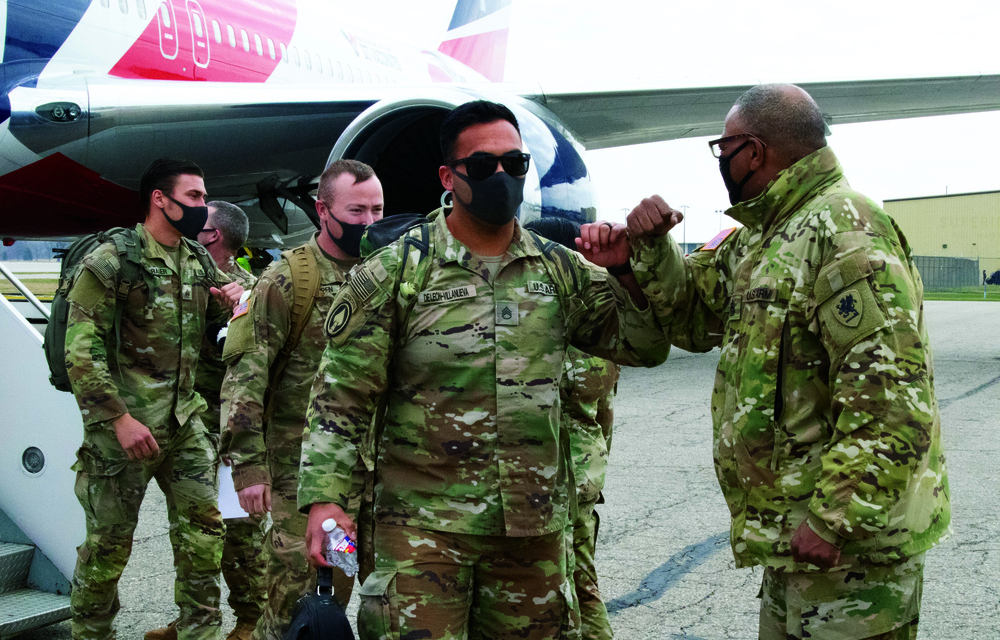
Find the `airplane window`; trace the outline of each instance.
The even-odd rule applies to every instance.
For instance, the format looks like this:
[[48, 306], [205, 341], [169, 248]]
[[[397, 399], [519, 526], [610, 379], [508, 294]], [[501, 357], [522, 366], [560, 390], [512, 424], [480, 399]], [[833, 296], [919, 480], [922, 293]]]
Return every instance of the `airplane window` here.
[[[222, 35], [220, 25], [217, 20], [213, 19], [212, 21], [212, 25], [215, 39], [217, 43], [222, 43]], [[141, 2], [143, 0], [138, 0]]]
[[284, 43], [279, 43], [280, 51], [281, 58], [283, 62], [288, 63], [287, 51], [286, 47]]
[[119, 0], [119, 7], [121, 11], [122, 14], [127, 14], [128, 12], [128, 5], [127, 0]]
[[269, 38], [267, 39], [268, 47], [269, 57], [273, 60], [275, 59], [276, 55], [273, 39]]
[[146, 18], [146, 11], [145, 7], [144, 0], [137, 0], [136, 4], [138, 17], [143, 20], [147, 19]]
[[314, 64], [315, 68], [318, 73], [322, 73], [322, 63], [319, 54], [314, 54]]
[[338, 60], [336, 64], [337, 70], [336, 76], [339, 81], [344, 81], [344, 72], [342, 63]]
[[259, 35], [255, 33], [254, 38], [256, 50], [258, 55], [263, 56], [263, 48], [262, 41]]
[[204, 31], [201, 18], [197, 13], [192, 12], [191, 15], [193, 19], [194, 30], [196, 35], [199, 39], [203, 37]]
[[332, 64], [328, 57], [324, 59], [324, 72], [325, 72], [332, 77], [333, 73]]
[[296, 66], [300, 66], [300, 61], [298, 52], [296, 47], [292, 46], [289, 48], [290, 54], [291, 52], [292, 61]]
[[229, 43], [231, 47], [236, 47], [236, 40], [234, 28], [230, 25], [226, 26]]
[[309, 52], [303, 49], [303, 59], [304, 65], [307, 70], [312, 70], [312, 65], [311, 58]]
[[345, 64], [346, 70], [345, 76], [346, 76], [347, 82], [353, 83], [354, 81], [353, 69], [350, 64]]
[[246, 52], [250, 51], [249, 37], [245, 29], [241, 29], [241, 38], [243, 47]]
[[109, 8], [110, 4], [110, 0], [100, 0], [100, 2], [101, 6], [105, 8]]
[[171, 21], [170, 12], [168, 7], [165, 2], [161, 2], [159, 9], [160, 11], [160, 18], [164, 28], [169, 30], [171, 27]]
[[366, 82], [369, 83], [371, 83], [372, 82], [372, 78], [370, 72], [366, 71], [365, 72]]

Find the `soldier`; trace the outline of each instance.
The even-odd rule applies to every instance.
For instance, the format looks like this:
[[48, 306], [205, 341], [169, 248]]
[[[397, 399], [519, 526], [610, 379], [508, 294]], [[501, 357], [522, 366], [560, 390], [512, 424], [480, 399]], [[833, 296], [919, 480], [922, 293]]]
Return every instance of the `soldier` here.
[[[205, 189], [201, 168], [189, 161], [165, 158], [153, 162], [141, 178], [140, 195], [147, 216], [132, 238], [141, 248], [141, 277], [116, 286], [122, 260], [113, 242], [105, 244], [86, 257], [68, 296], [70, 307], [66, 337], [66, 361], [74, 393], [84, 417], [84, 441], [78, 452], [76, 492], [86, 515], [87, 538], [79, 550], [71, 598], [73, 639], [103, 640], [115, 637], [114, 618], [119, 608], [117, 583], [129, 557], [139, 509], [149, 480], [155, 478], [166, 497], [176, 569], [175, 600], [180, 609], [176, 630], [182, 640], [216, 640], [221, 623], [219, 575], [223, 525], [217, 506], [216, 450], [212, 434], [199, 417], [206, 404], [193, 387], [203, 336], [217, 334], [243, 289], [235, 282], [216, 289], [218, 273], [206, 252], [195, 240], [206, 222]], [[120, 321], [116, 321], [116, 296], [120, 292], [124, 297]]]
[[[265, 586], [266, 567], [262, 553], [264, 518], [260, 517], [224, 518], [225, 534], [222, 558], [222, 574], [229, 589], [228, 601], [237, 619], [235, 627], [227, 636], [227, 640], [248, 640], [260, 616], [262, 606], [267, 597]], [[205, 227], [197, 234], [198, 241], [209, 253], [223, 278], [238, 283], [247, 291], [251, 288], [257, 279], [236, 262], [235, 254], [245, 244], [249, 229], [249, 222], [245, 213], [239, 207], [227, 202], [215, 201], [208, 203], [208, 217]], [[204, 424], [213, 434], [215, 442], [219, 441], [220, 409], [219, 392], [226, 369], [221, 358], [221, 348], [207, 335], [203, 338], [202, 353], [211, 351], [212, 357], [202, 357], [199, 362], [195, 380], [195, 389], [205, 400], [208, 406], [201, 416]], [[165, 627], [147, 632], [144, 640], [177, 640], [176, 619]], [[222, 462], [228, 465], [229, 460], [223, 457]]]
[[[607, 610], [600, 593], [595, 562], [596, 542], [600, 519], [595, 509], [596, 504], [603, 503], [603, 493], [612, 436], [613, 416], [613, 402], [620, 370], [616, 364], [602, 358], [590, 356], [571, 346], [567, 350], [560, 394], [563, 422], [569, 438], [578, 506], [576, 517], [571, 524], [570, 538], [573, 548], [571, 573], [580, 617], [583, 640], [608, 640], [613, 637]], [[572, 250], [576, 248], [575, 240], [579, 235], [579, 225], [565, 219], [550, 217], [527, 222], [523, 227]]]
[[[253, 636], [256, 640], [280, 640], [289, 624], [292, 608], [300, 596], [315, 589], [315, 571], [308, 566], [304, 541], [306, 517], [297, 510], [296, 497], [301, 441], [309, 390], [327, 340], [322, 326], [333, 299], [345, 281], [347, 272], [358, 260], [360, 240], [367, 225], [382, 218], [383, 202], [382, 186], [370, 166], [350, 159], [334, 162], [321, 176], [316, 206], [322, 227], [307, 244], [287, 252], [264, 272], [246, 304], [237, 309], [226, 340], [225, 357], [229, 367], [223, 388], [226, 453], [234, 464], [233, 479], [243, 508], [254, 515], [271, 511], [273, 523], [265, 542], [268, 558], [268, 600]], [[346, 608], [355, 580], [338, 570], [334, 572], [336, 597]], [[316, 278], [313, 290], [302, 283], [311, 275]], [[295, 313], [299, 314], [299, 336], [295, 336]], [[361, 492], [355, 491], [355, 510]], [[307, 298], [295, 294], [305, 288]]]
[[573, 631], [565, 536], [571, 506], [567, 448], [560, 436], [559, 388], [567, 343], [624, 363], [652, 366], [668, 355], [664, 338], [630, 272], [623, 225], [591, 225], [588, 235], [614, 236], [616, 249], [595, 257], [586, 243], [584, 254], [616, 269], [618, 278], [520, 227], [516, 219], [529, 162], [514, 115], [502, 105], [479, 100], [456, 108], [442, 123], [441, 140], [446, 164], [438, 169], [443, 186], [455, 196], [450, 214], [438, 209], [429, 221], [357, 266], [334, 302], [325, 327], [330, 340], [314, 383], [303, 438], [299, 486], [299, 508], [309, 513], [307, 536], [310, 561], [321, 566], [322, 522], [332, 517], [353, 537], [356, 527], [344, 510], [350, 503], [351, 472], [359, 459], [376, 461], [374, 571], [362, 585], [358, 627], [361, 638], [402, 637], [439, 638], [468, 636], [551, 638]]
[[712, 403], [716, 471], [733, 519], [731, 539], [737, 566], [764, 565], [760, 622], [760, 638], [912, 639], [916, 638], [925, 552], [950, 534], [949, 492], [927, 333], [922, 312], [922, 285], [904, 235], [876, 203], [851, 189], [834, 154], [827, 145], [822, 111], [805, 91], [791, 85], [762, 85], [744, 92], [727, 116], [723, 138], [710, 142], [733, 206], [727, 213], [746, 226], [718, 237], [685, 260], [677, 245], [662, 238], [676, 217], [659, 195], [643, 201], [627, 218], [634, 248], [644, 261], [660, 264], [656, 272], [642, 275], [659, 283], [650, 299], [675, 345], [694, 352], [722, 348]]

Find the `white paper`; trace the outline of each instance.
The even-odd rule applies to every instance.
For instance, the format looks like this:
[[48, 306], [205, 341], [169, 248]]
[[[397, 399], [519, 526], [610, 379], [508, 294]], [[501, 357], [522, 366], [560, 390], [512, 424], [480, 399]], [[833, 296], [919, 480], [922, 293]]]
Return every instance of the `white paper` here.
[[239, 503], [238, 496], [235, 489], [232, 477], [232, 467], [220, 463], [219, 480], [219, 489], [218, 506], [223, 519], [238, 518], [244, 518], [250, 516], [247, 512], [243, 510]]

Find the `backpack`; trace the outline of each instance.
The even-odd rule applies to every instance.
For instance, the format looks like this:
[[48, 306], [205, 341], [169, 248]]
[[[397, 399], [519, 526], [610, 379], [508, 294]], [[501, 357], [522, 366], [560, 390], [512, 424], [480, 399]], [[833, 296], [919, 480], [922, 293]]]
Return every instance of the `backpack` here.
[[[58, 391], [73, 392], [66, 367], [65, 350], [65, 341], [68, 322], [69, 304], [67, 297], [84, 258], [103, 244], [113, 241], [119, 258], [120, 267], [115, 277], [115, 288], [116, 302], [114, 320], [115, 347], [121, 344], [121, 324], [125, 301], [132, 286], [143, 277], [142, 261], [143, 249], [137, 232], [131, 228], [116, 227], [109, 230], [91, 234], [78, 239], [69, 247], [55, 252], [62, 257], [58, 285], [51, 304], [49, 320], [45, 329], [43, 346], [50, 373], [49, 381]], [[214, 273], [216, 268], [213, 260], [207, 252], [192, 249], [207, 274]]]
[[354, 640], [354, 635], [349, 622], [343, 609], [333, 596], [332, 577], [333, 568], [328, 567], [318, 567], [317, 592], [303, 595], [296, 603], [292, 613], [290, 625], [283, 640]]
[[264, 401], [265, 410], [263, 420], [267, 424], [274, 410], [273, 394], [281, 380], [292, 353], [297, 346], [313, 309], [320, 284], [319, 270], [314, 256], [308, 246], [304, 245], [282, 253], [282, 258], [289, 262], [293, 294], [293, 301], [290, 311], [290, 330], [283, 346], [277, 355], [271, 367], [267, 389]]

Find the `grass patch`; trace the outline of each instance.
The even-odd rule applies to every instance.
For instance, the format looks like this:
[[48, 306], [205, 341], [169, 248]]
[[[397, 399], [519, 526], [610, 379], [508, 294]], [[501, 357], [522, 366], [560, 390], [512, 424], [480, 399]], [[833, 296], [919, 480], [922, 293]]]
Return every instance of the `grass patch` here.
[[[54, 294], [58, 286], [58, 278], [44, 279], [31, 278], [22, 280], [21, 281], [37, 298], [49, 300]], [[20, 299], [22, 297], [14, 285], [4, 278], [0, 277], [0, 293], [9, 299]]]
[[[933, 290], [925, 290], [924, 295], [924, 300], [955, 301], [984, 301], [984, 296], [983, 285], [977, 286], [951, 289]], [[1000, 285], [986, 285], [986, 294], [985, 301], [1000, 301]]]

